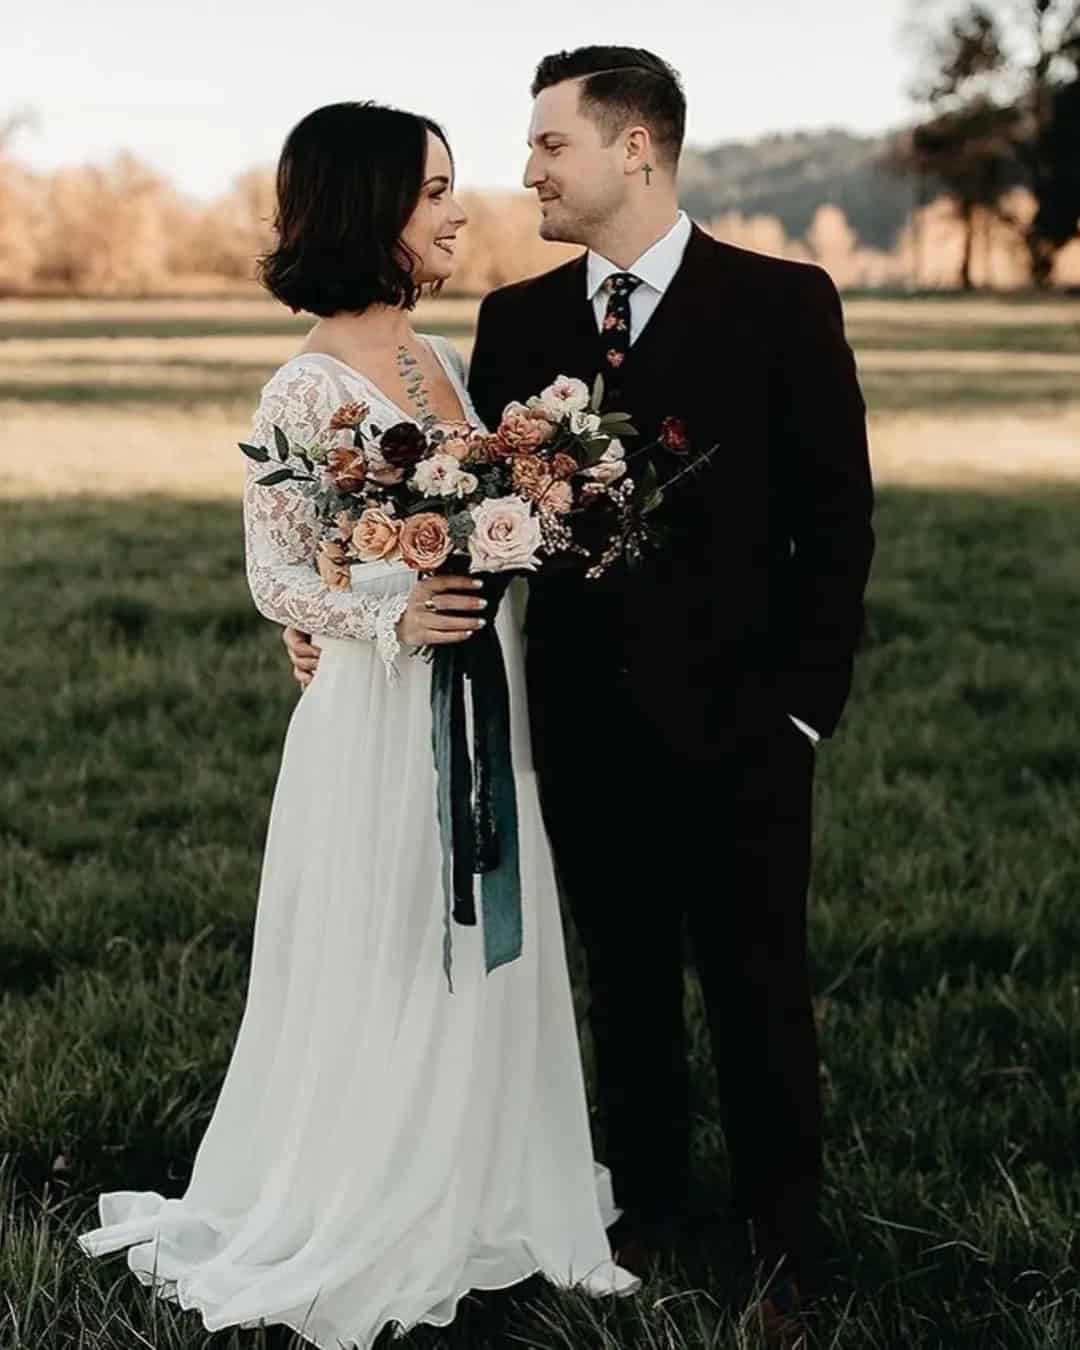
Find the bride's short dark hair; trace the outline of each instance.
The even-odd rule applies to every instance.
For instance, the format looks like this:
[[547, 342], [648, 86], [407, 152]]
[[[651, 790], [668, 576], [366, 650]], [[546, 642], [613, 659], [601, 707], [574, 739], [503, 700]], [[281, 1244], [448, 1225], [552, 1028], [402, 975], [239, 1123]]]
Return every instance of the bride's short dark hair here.
[[450, 149], [443, 129], [425, 117], [367, 101], [326, 105], [305, 116], [288, 134], [277, 166], [275, 215], [276, 247], [257, 260], [260, 283], [295, 312], [302, 310], [325, 317], [341, 311], [360, 312], [376, 303], [412, 308], [419, 297], [419, 287], [412, 277], [410, 253], [400, 238], [417, 204], [423, 183], [429, 130]]

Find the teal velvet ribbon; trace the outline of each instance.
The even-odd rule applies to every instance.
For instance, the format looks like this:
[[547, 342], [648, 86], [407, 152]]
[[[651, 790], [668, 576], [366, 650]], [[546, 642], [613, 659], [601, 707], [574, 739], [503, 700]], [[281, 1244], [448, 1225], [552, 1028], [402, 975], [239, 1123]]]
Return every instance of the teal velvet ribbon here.
[[[522, 930], [518, 819], [512, 757], [509, 692], [503, 655], [494, 626], [494, 612], [507, 584], [501, 579], [486, 579], [490, 615], [487, 626], [463, 643], [437, 646], [434, 650], [431, 687], [432, 741], [437, 780], [437, 813], [442, 849], [442, 885], [445, 898], [443, 964], [449, 988], [453, 993], [451, 921], [468, 926], [477, 924], [473, 878], [481, 877], [485, 966], [487, 973], [521, 955]], [[473, 747], [469, 753], [465, 701], [467, 688], [472, 697]]]

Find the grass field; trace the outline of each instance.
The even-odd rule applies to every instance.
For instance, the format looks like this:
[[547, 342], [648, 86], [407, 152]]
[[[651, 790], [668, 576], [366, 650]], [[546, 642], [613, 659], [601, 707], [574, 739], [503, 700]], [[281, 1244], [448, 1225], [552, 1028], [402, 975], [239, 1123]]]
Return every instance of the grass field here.
[[[872, 408], [879, 544], [854, 695], [841, 733], [818, 752], [817, 859], [811, 906], [812, 972], [822, 1036], [832, 1288], [814, 1314], [814, 1346], [863, 1347], [1080, 1348], [1080, 908], [1080, 670], [1075, 651], [1080, 622], [1080, 402], [1071, 363], [1080, 363], [1076, 306], [853, 302], [848, 316]], [[10, 619], [0, 687], [0, 1307], [1, 1350], [287, 1347], [281, 1331], [206, 1334], [197, 1316], [154, 1301], [118, 1259], [90, 1262], [74, 1244], [99, 1190], [122, 1187], [180, 1194], [228, 1060], [245, 993], [261, 845], [285, 722], [296, 697], [273, 628], [253, 611], [243, 579], [235, 448], [260, 383], [296, 340], [296, 325], [265, 333], [266, 311], [239, 303], [216, 312], [205, 307], [0, 307], [5, 443], [0, 498], [0, 566]], [[448, 1334], [424, 1330], [404, 1343], [428, 1350], [726, 1350], [756, 1343], [721, 1271], [703, 1284], [672, 1268], [637, 1297], [609, 1307], [530, 1284], [501, 1297], [468, 1301]], [[724, 1161], [696, 982], [690, 973], [696, 1171], [702, 1204], [724, 1205]], [[471, 310], [457, 305], [428, 318], [468, 343]], [[1025, 364], [1030, 351], [1065, 360]], [[982, 343], [1000, 325], [1009, 340]]]

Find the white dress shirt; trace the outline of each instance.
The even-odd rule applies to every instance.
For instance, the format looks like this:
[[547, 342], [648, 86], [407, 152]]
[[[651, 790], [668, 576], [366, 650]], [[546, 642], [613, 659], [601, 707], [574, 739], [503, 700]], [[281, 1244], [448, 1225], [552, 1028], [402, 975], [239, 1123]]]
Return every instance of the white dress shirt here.
[[[625, 271], [640, 279], [641, 283], [630, 295], [630, 345], [635, 342], [654, 312], [678, 270], [691, 234], [691, 222], [686, 213], [680, 210], [672, 227], [630, 266], [624, 269], [592, 250], [587, 253], [586, 279], [587, 295], [592, 304], [599, 333], [607, 310], [608, 295], [602, 285], [612, 274]], [[792, 714], [788, 715], [815, 745], [821, 737], [816, 730]]]

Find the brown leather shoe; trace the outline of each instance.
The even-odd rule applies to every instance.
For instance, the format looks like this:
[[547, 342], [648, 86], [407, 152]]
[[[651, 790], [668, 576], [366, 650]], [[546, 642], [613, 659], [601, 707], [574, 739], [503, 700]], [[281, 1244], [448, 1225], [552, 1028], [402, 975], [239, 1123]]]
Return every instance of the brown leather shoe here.
[[808, 1350], [809, 1344], [805, 1325], [801, 1315], [802, 1307], [802, 1296], [795, 1279], [789, 1275], [779, 1275], [770, 1282], [766, 1292], [757, 1305], [758, 1326], [767, 1350]]

